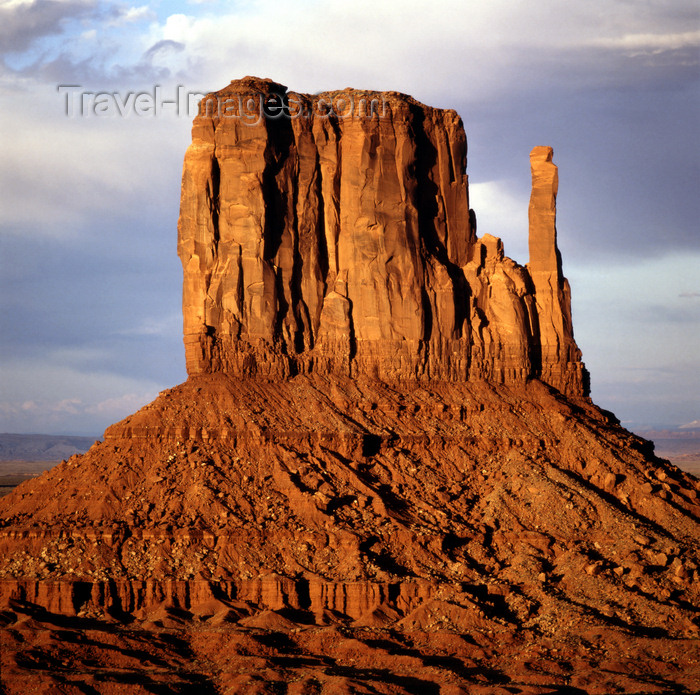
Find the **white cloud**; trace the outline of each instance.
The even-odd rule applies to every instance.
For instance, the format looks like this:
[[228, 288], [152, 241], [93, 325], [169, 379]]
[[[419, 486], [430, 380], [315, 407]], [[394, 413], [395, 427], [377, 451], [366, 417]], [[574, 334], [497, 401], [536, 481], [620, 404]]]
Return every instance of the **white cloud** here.
[[504, 253], [522, 265], [528, 261], [528, 214], [529, 196], [516, 190], [506, 181], [490, 181], [486, 182], [469, 182], [470, 206], [475, 211], [477, 220], [477, 234], [480, 237], [487, 233], [499, 237], [504, 241]]
[[[691, 45], [697, 32], [684, 32], [682, 17], [663, 9], [661, 1], [647, 3], [647, 11], [641, 14], [633, 4], [619, 1], [607, 2], [606, 12], [596, 12], [588, 5], [545, 0], [530, 5], [497, 0], [487, 3], [446, 0], [428, 5], [417, 0], [343, 3], [281, 3], [262, 0], [242, 10], [197, 16], [176, 13], [150, 28], [149, 45], [165, 40], [182, 43], [200, 78], [221, 87], [231, 79], [249, 74], [272, 77], [303, 92], [342, 86], [404, 90], [423, 100], [444, 99], [452, 84], [462, 99], [475, 100], [541, 83], [545, 69], [548, 83], [568, 84], [574, 70], [577, 82], [613, 71], [614, 56], [601, 61], [600, 48], [650, 46], [676, 48]], [[660, 33], [650, 35], [650, 26]], [[690, 4], [681, 2], [678, 10]]]
[[167, 18], [164, 25], [160, 31], [162, 31], [162, 39], [183, 43], [193, 38], [193, 31], [198, 33], [196, 26], [202, 26], [211, 27], [213, 23], [209, 19], [196, 21], [194, 17], [189, 17], [183, 14], [173, 14]]
[[[592, 5], [545, 0], [527, 4], [503, 0], [480, 1], [444, 0], [428, 4], [418, 0], [391, 0], [381, 3], [371, 0], [343, 4], [311, 1], [284, 4], [271, 0], [228, 5], [202, 3], [189, 7], [190, 13], [176, 12], [158, 22], [148, 5], [126, 6], [111, 1], [101, 16], [91, 16], [91, 25], [80, 32], [96, 31], [100, 41], [90, 47], [69, 37], [53, 53], [48, 50], [34, 69], [37, 75], [53, 61], [72, 61], [81, 68], [103, 73], [106, 79], [139, 75], [159, 79], [166, 75], [198, 81], [197, 88], [216, 89], [245, 74], [272, 77], [302, 92], [347, 86], [405, 91], [433, 104], [443, 100], [454, 88], [462, 101], [474, 101], [523, 90], [540, 83], [546, 70], [548, 85], [569, 85], [574, 74], [577, 87], [615, 71], [614, 56], [601, 61], [601, 49], [648, 50], [674, 50], [696, 46], [698, 31], [686, 31], [690, 1], [683, 0], [670, 12], [662, 0], [647, 2], [643, 13], [632, 3], [621, 0], [607, 1], [605, 13], [593, 10]], [[92, 5], [86, 0], [61, 3], [37, 0], [25, 5], [62, 5], [62, 16]], [[152, 53], [155, 46], [183, 46], [179, 51]]]
[[[149, 116], [109, 117], [81, 116], [67, 117], [65, 111], [66, 93], [59, 93], [55, 88], [31, 94], [7, 94], [0, 97], [0, 131], [13, 135], [3, 140], [3, 161], [0, 170], [0, 206], [3, 210], [2, 233], [68, 238], [100, 233], [94, 221], [121, 215], [140, 198], [145, 211], [149, 209], [149, 200], [160, 199], [173, 181], [177, 182], [189, 129], [188, 119], [165, 115], [161, 120]], [[16, 108], [17, 100], [22, 99], [32, 104], [33, 117], [28, 128], [26, 111]], [[172, 180], [161, 175], [165, 168], [175, 172]], [[173, 188], [172, 197], [177, 201], [177, 190]]]
[[8, 11], [15, 11], [20, 8], [25, 8], [30, 7], [34, 4], [36, 0], [5, 0], [0, 6], [3, 10]]
[[590, 45], [624, 50], [633, 55], [645, 53], [659, 53], [672, 50], [680, 50], [686, 48], [700, 48], [700, 31], [680, 32], [662, 34], [650, 33], [625, 34], [621, 36], [605, 37], [592, 40]]
[[126, 24], [134, 23], [144, 21], [152, 21], [156, 19], [156, 14], [146, 5], [136, 7], [116, 8], [116, 16], [109, 20], [107, 25], [117, 27]]

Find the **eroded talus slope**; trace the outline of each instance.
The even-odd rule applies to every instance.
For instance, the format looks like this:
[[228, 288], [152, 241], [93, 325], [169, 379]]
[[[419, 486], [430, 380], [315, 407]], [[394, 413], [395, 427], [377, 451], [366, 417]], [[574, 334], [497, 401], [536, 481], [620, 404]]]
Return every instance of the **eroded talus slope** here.
[[584, 400], [568, 401], [537, 382], [519, 389], [443, 382], [402, 388], [377, 381], [299, 376], [281, 384], [209, 374], [163, 393], [153, 404], [108, 429], [105, 440], [82, 457], [74, 457], [1, 501], [4, 600], [18, 593], [37, 602], [35, 579], [81, 581], [85, 586], [49, 601], [99, 610], [118, 605], [132, 613], [169, 598], [184, 602], [211, 598], [218, 592], [265, 605], [272, 595], [274, 608], [308, 606], [316, 615], [332, 609], [357, 620], [383, 606], [392, 622], [401, 620], [436, 594], [497, 616], [506, 604], [513, 625], [539, 619], [570, 627], [593, 611], [607, 619], [677, 634], [694, 633], [693, 606], [697, 607], [697, 492], [695, 479], [651, 455], [648, 444], [625, 431]]
[[563, 640], [526, 628], [514, 633], [490, 629], [463, 629], [461, 634], [442, 627], [424, 630], [338, 625], [307, 627], [271, 611], [255, 623], [267, 625], [267, 629], [235, 624], [241, 610], [201, 605], [193, 612], [170, 608], [158, 611], [150, 621], [124, 626], [114, 622], [100, 625], [89, 618], [76, 618], [51, 630], [36, 630], [36, 619], [27, 615], [24, 629], [5, 630], [0, 668], [8, 695], [37, 691], [79, 692], [94, 691], [104, 694], [166, 692], [286, 694], [300, 693], [410, 695], [435, 692], [444, 695], [507, 695], [515, 692], [530, 695], [546, 695], [554, 692], [590, 694], [696, 692], [699, 675], [696, 640], [669, 641], [649, 636], [631, 636], [618, 630], [581, 625], [577, 636]]

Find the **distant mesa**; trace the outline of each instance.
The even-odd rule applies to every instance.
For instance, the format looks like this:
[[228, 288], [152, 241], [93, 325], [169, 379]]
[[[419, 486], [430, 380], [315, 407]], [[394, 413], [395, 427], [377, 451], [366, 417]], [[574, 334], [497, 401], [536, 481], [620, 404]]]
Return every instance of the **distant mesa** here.
[[15, 434], [1, 433], [0, 438], [0, 461], [58, 461], [75, 454], [87, 452], [95, 442], [96, 437], [84, 437], [60, 435]]

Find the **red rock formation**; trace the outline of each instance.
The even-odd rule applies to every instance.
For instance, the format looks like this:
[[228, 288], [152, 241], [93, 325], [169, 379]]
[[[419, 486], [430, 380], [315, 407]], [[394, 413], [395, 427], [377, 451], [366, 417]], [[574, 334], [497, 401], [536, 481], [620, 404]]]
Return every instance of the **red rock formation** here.
[[[138, 682], [149, 691], [244, 692], [498, 692], [502, 684], [525, 691], [643, 692], [650, 685], [691, 691], [700, 677], [698, 652], [700, 482], [653, 455], [653, 448], [594, 406], [586, 396], [586, 375], [572, 335], [568, 286], [562, 275], [555, 230], [556, 171], [549, 148], [534, 148], [529, 265], [523, 268], [505, 256], [499, 238], [475, 236], [464, 170], [466, 142], [458, 115], [426, 107], [401, 94], [344, 91], [312, 96], [291, 94], [275, 83], [247, 78], [205, 99], [195, 123], [183, 175], [178, 249], [184, 265], [184, 319], [189, 379], [107, 430], [103, 441], [0, 499], [0, 662], [7, 693], [86, 687], [109, 693]], [[359, 111], [342, 118], [354, 98]]]
[[529, 249], [530, 257], [527, 269], [534, 285], [538, 326], [536, 342], [539, 346], [539, 376], [544, 382], [554, 386], [563, 392], [576, 392], [583, 388], [587, 390], [588, 376], [581, 365], [581, 354], [574, 340], [571, 316], [570, 286], [562, 272], [561, 258], [556, 241], [556, 197], [558, 189], [558, 171], [552, 161], [553, 151], [551, 147], [538, 146], [533, 149], [530, 155], [532, 175], [532, 190], [529, 207]]
[[[402, 94], [346, 91], [315, 95], [288, 94], [284, 86], [248, 77], [204, 98], [193, 127], [193, 141], [185, 157], [178, 246], [185, 274], [183, 303], [186, 356], [189, 375], [215, 371], [283, 377], [312, 371], [349, 375], [368, 374], [384, 379], [486, 379], [505, 384], [536, 376], [568, 394], [586, 394], [584, 372], [572, 333], [568, 301], [547, 299], [542, 283], [536, 302], [529, 272], [503, 256], [500, 242], [488, 237], [477, 241], [469, 208], [466, 163], [466, 136], [457, 113], [427, 107]], [[558, 256], [555, 237], [539, 224], [533, 224], [538, 283], [546, 282], [539, 258]], [[267, 110], [285, 109], [283, 117], [261, 116]], [[565, 284], [558, 264], [557, 286]]]

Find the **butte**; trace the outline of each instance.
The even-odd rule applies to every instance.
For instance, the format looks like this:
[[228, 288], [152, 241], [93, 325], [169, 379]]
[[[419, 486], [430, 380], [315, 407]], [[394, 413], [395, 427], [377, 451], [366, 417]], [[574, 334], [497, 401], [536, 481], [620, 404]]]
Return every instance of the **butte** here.
[[392, 693], [692, 692], [699, 684], [698, 480], [653, 455], [653, 445], [627, 431], [589, 399], [588, 377], [573, 335], [569, 296], [556, 239], [557, 170], [549, 147], [533, 148], [528, 263], [524, 267], [505, 256], [500, 239], [476, 233], [476, 214], [469, 208], [465, 131], [455, 111], [430, 108], [401, 93], [343, 90], [315, 95], [296, 94], [269, 80], [244, 78], [202, 99], [184, 164], [177, 249], [184, 269], [183, 304], [187, 381], [105, 431], [104, 439], [0, 500], [0, 595], [3, 681], [7, 693], [25, 693], [38, 684], [50, 692], [101, 692]]

